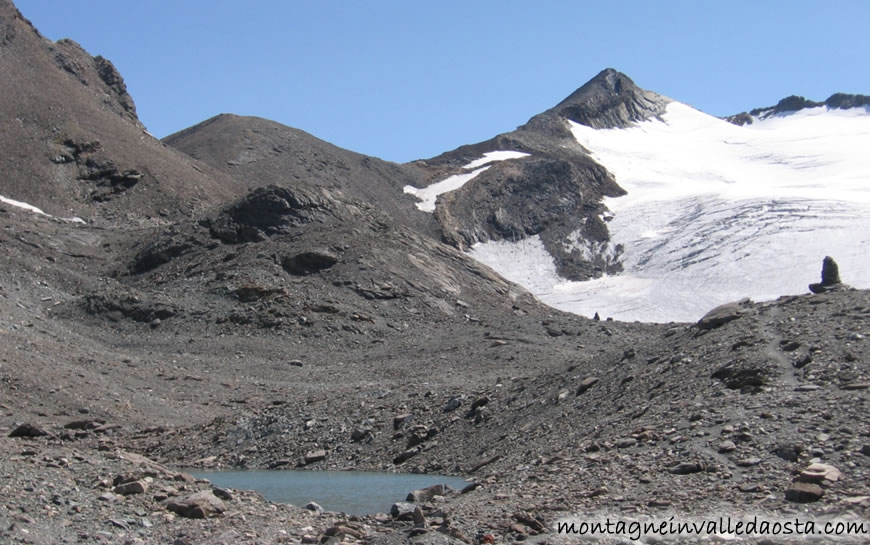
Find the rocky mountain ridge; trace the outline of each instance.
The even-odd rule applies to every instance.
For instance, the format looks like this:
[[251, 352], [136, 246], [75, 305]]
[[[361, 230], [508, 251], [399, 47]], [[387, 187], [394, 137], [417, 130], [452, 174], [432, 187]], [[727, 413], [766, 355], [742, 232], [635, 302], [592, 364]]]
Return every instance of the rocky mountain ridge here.
[[870, 106], [870, 96], [858, 94], [836, 93], [824, 101], [820, 102], [807, 99], [803, 96], [791, 95], [780, 100], [775, 106], [756, 108], [749, 111], [725, 117], [726, 120], [740, 126], [753, 123], [753, 119], [764, 119], [779, 114], [785, 114], [797, 112], [804, 109], [824, 106], [830, 109], [849, 109]]

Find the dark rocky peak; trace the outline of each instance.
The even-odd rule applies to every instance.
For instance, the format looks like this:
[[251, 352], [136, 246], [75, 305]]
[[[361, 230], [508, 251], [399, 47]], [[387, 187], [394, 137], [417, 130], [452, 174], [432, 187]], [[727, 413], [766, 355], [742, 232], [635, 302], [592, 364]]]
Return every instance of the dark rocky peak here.
[[794, 113], [804, 109], [824, 106], [830, 109], [848, 109], [862, 107], [870, 107], [870, 96], [857, 94], [835, 93], [823, 102], [810, 100], [802, 96], [792, 95], [782, 99], [774, 106], [757, 108], [724, 118], [729, 122], [741, 126], [752, 123], [755, 119], [765, 119], [775, 115]]
[[669, 100], [661, 95], [639, 88], [629, 77], [609, 67], [601, 72], [548, 112], [581, 124], [596, 128], [621, 128], [662, 114]]
[[123, 78], [112, 62], [100, 55], [93, 57], [76, 42], [66, 38], [53, 42], [46, 40], [47, 48], [53, 59], [56, 66], [78, 81], [84, 86], [98, 90], [106, 97], [105, 103], [111, 107], [113, 111], [139, 125], [134, 101], [128, 91]]
[[112, 63], [102, 56], [93, 57], [76, 42], [66, 38], [54, 42], [41, 35], [28, 19], [8, 0], [0, 0], [0, 47], [9, 48], [8, 58], [28, 59], [28, 65], [32, 71], [38, 72], [47, 67], [45, 61], [52, 63], [66, 76], [78, 82], [113, 111], [140, 126], [133, 100], [128, 91], [121, 75]]

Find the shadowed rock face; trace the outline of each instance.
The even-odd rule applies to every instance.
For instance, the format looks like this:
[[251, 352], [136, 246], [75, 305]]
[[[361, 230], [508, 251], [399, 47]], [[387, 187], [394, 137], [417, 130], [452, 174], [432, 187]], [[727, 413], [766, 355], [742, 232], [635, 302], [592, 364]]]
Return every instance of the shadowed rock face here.
[[322, 219], [329, 213], [330, 206], [326, 198], [313, 192], [275, 186], [255, 189], [249, 196], [225, 210], [212, 219], [203, 220], [208, 226], [213, 237], [227, 243], [258, 242], [280, 232], [286, 227], [297, 226]]

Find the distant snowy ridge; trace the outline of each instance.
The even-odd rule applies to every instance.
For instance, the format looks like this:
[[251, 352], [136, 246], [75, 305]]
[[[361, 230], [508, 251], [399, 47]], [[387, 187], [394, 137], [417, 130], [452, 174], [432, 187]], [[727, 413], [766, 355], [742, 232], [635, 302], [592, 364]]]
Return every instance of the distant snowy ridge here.
[[596, 312], [619, 319], [666, 322], [695, 320], [715, 305], [745, 297], [763, 300], [786, 294], [805, 293], [809, 282], [818, 281], [822, 257], [829, 254], [839, 261], [844, 283], [870, 289], [870, 153], [870, 113], [867, 108], [833, 109], [823, 106], [774, 115], [740, 127], [672, 101], [660, 119], [651, 119], [623, 129], [596, 129], [571, 122], [573, 136], [612, 174], [629, 195], [605, 200], [614, 215], [608, 224], [613, 244], [623, 244], [625, 273], [586, 282], [567, 282], [555, 275], [551, 257], [534, 240], [477, 244], [471, 254], [558, 308], [590, 316]]
[[823, 107], [830, 109], [850, 109], [861, 108], [870, 109], [870, 96], [841, 93], [835, 93], [823, 102], [809, 100], [801, 96], [789, 96], [779, 101], [775, 106], [759, 108], [746, 112], [726, 117], [727, 121], [739, 125], [751, 124], [759, 120], [763, 120], [775, 115], [791, 114], [805, 109]]
[[469, 173], [457, 174], [423, 188], [419, 188], [409, 185], [403, 188], [404, 193], [413, 195], [421, 201], [415, 205], [421, 210], [427, 212], [434, 212], [436, 200], [439, 195], [461, 188], [465, 184], [489, 168], [489, 163], [525, 157], [530, 154], [516, 151], [496, 151], [485, 153], [483, 157], [475, 160], [463, 166], [465, 170], [477, 168]]

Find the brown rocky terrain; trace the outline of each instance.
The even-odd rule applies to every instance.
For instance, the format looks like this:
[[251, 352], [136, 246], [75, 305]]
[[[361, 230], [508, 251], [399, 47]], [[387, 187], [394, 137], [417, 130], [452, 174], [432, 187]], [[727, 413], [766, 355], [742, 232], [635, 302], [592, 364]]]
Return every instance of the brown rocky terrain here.
[[148, 133], [138, 120], [133, 102], [120, 75], [109, 60], [99, 56], [93, 58], [71, 39], [52, 42], [41, 36], [8, 0], [0, 3], [0, 73], [0, 138], [3, 151], [1, 195], [31, 204], [60, 217], [76, 216], [91, 222], [112, 221], [114, 225], [159, 223], [161, 219], [184, 216], [242, 193], [245, 185], [164, 145]]
[[[482, 206], [521, 208], [523, 188], [549, 173], [559, 191], [578, 190], [574, 204], [597, 218], [599, 197], [620, 188], [578, 148], [556, 156], [559, 134], [528, 128], [421, 164], [400, 166], [346, 152], [270, 122], [225, 116], [166, 140], [190, 156], [144, 134], [119, 74], [70, 43], [45, 41], [6, 0], [0, 0], [0, 70], [17, 77], [0, 79], [0, 143], [7, 152], [0, 176], [0, 195], [40, 206], [50, 217], [0, 202], [0, 543], [256, 544], [285, 543], [557, 543], [574, 539], [556, 532], [555, 522], [567, 515], [612, 513], [624, 516], [707, 517], [729, 513], [813, 519], [829, 515], [870, 519], [870, 368], [870, 293], [834, 284], [821, 292], [760, 303], [742, 302], [716, 309], [698, 323], [658, 325], [591, 320], [549, 309], [456, 249], [495, 226], [446, 223], [443, 215], [479, 198]], [[455, 474], [473, 481], [465, 492], [433, 490], [387, 514], [354, 516], [270, 503], [254, 492], [217, 488], [184, 472], [190, 468], [352, 469]], [[491, 179], [442, 198], [434, 227], [401, 191], [402, 184], [450, 172], [494, 149], [526, 150], [537, 156], [531, 161], [506, 161], [483, 173]], [[594, 96], [605, 117], [569, 109], [578, 120], [607, 123], [655, 114], [656, 98], [633, 90], [620, 75], [606, 72], [561, 106]], [[574, 230], [542, 218], [552, 188], [518, 228]], [[558, 127], [559, 106], [529, 125]], [[504, 179], [513, 196], [479, 197]], [[300, 164], [292, 179], [280, 177], [289, 157]], [[214, 126], [234, 137], [220, 143], [207, 136]], [[599, 182], [598, 190], [577, 181], [586, 176]]]

